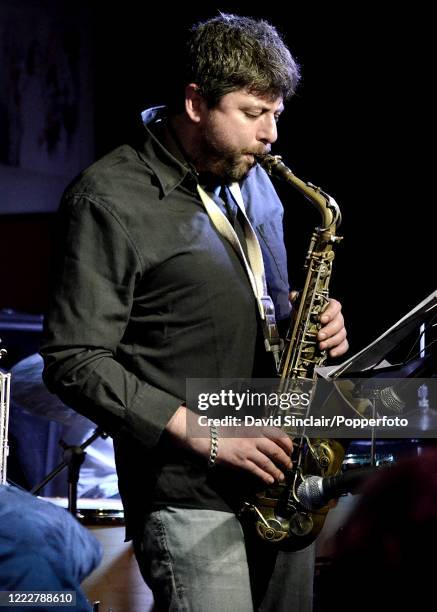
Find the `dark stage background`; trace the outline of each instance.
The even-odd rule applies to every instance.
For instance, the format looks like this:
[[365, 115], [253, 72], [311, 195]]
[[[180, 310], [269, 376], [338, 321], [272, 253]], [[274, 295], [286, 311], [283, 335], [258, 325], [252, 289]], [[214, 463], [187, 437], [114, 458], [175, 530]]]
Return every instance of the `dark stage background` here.
[[[88, 126], [94, 135], [94, 147], [90, 141], [87, 154], [94, 159], [129, 138], [139, 112], [148, 105], [160, 103], [162, 89], [174, 76], [178, 41], [187, 25], [223, 10], [267, 18], [280, 29], [302, 68], [303, 79], [297, 96], [290, 101], [279, 125], [279, 139], [274, 148], [299, 177], [320, 185], [335, 197], [343, 212], [343, 242], [339, 245], [331, 294], [343, 302], [352, 352], [360, 349], [435, 289], [433, 256], [435, 236], [434, 189], [427, 148], [433, 141], [431, 134], [430, 39], [426, 32], [431, 26], [430, 15], [406, 8], [383, 14], [368, 3], [354, 3], [353, 8], [318, 8], [314, 3], [276, 3], [260, 7], [247, 3], [189, 3], [183, 7], [125, 1], [110, 8], [106, 2], [61, 3], [57, 2], [32, 3], [14, 2], [23, 23], [35, 20], [35, 10], [45, 15], [74, 12], [80, 31], [89, 34], [85, 57], [79, 67], [90, 74], [90, 82], [79, 91], [93, 104]], [[22, 196], [16, 202], [20, 215], [13, 208], [0, 216], [3, 282], [1, 287], [0, 306], [35, 313], [43, 312], [46, 303], [50, 229], [54, 212], [27, 212]], [[319, 220], [304, 200], [288, 189], [280, 189], [286, 208], [286, 228], [290, 257], [290, 275], [297, 285], [312, 227]], [[20, 193], [26, 193], [27, 202], [32, 202], [32, 188], [23, 174]], [[1, 0], [0, 8], [3, 12], [12, 3]]]

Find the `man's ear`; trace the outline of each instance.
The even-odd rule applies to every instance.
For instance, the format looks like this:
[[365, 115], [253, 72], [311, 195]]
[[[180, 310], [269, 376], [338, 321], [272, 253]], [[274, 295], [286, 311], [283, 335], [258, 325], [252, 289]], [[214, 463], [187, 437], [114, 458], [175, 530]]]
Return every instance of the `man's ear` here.
[[196, 123], [200, 123], [203, 117], [206, 108], [206, 104], [204, 99], [200, 93], [197, 85], [193, 83], [190, 84], [185, 87], [185, 110], [188, 116], [192, 122]]

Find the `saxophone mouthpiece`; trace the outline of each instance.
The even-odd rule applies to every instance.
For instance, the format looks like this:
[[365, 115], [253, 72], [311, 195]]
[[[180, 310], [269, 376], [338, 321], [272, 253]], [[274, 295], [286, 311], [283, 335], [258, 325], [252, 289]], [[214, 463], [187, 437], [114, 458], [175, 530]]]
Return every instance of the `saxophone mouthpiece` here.
[[256, 160], [267, 172], [270, 176], [274, 172], [274, 168], [282, 161], [282, 157], [277, 155], [275, 156], [268, 153], [260, 154], [254, 156]]

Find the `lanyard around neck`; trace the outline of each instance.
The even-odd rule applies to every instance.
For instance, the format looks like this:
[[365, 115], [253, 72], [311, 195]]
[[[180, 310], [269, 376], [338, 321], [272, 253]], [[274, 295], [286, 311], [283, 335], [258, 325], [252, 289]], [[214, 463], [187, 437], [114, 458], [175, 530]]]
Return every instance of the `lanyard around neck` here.
[[235, 231], [228, 219], [209, 195], [200, 185], [196, 186], [203, 204], [212, 222], [220, 234], [228, 240], [242, 261], [245, 268], [257, 302], [261, 318], [264, 319], [265, 315], [262, 303], [262, 297], [267, 295], [264, 267], [261, 251], [258, 240], [252, 227], [246, 215], [240, 189], [238, 183], [233, 183], [229, 188], [236, 203], [243, 215], [243, 227], [247, 244], [247, 258]]
[[198, 183], [197, 190], [204, 206], [213, 224], [221, 235], [228, 240], [240, 258], [245, 268], [255, 297], [262, 323], [266, 350], [273, 352], [277, 366], [279, 359], [279, 352], [282, 347], [276, 324], [273, 302], [268, 294], [264, 266], [261, 249], [255, 232], [246, 214], [244, 203], [238, 183], [231, 183], [229, 189], [238, 207], [242, 214], [243, 224], [247, 247], [247, 258], [235, 231], [228, 219], [205, 190]]

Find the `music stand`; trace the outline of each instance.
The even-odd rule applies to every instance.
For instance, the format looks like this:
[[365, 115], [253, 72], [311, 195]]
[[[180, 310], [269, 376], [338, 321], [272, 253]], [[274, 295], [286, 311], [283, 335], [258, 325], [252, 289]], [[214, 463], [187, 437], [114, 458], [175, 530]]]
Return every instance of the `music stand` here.
[[366, 347], [348, 359], [340, 365], [330, 369], [327, 378], [334, 379], [341, 377], [348, 377], [350, 378], [362, 376], [365, 372], [370, 370], [382, 362], [393, 349], [394, 349], [413, 332], [422, 325], [426, 325], [437, 316], [437, 290], [432, 293], [391, 327]]
[[[341, 379], [367, 379], [363, 385], [370, 396], [374, 418], [376, 407], [380, 401], [378, 393], [380, 389], [378, 379], [384, 387], [384, 379], [407, 379], [429, 377], [435, 375], [435, 355], [429, 349], [433, 341], [428, 342], [428, 350], [426, 354], [424, 338], [425, 331], [430, 329], [437, 316], [437, 291], [434, 291], [414, 308], [381, 335], [367, 346], [338, 366], [320, 372], [322, 378], [340, 383]], [[406, 346], [413, 334], [418, 334], [415, 338], [420, 348], [411, 358], [410, 354], [394, 366], [386, 360], [404, 345]], [[413, 384], [405, 385], [404, 389], [411, 389], [409, 393], [411, 400], [417, 402], [417, 389]], [[375, 439], [372, 435], [371, 442], [371, 461], [375, 456]], [[372, 397], [372, 388], [375, 392]]]

